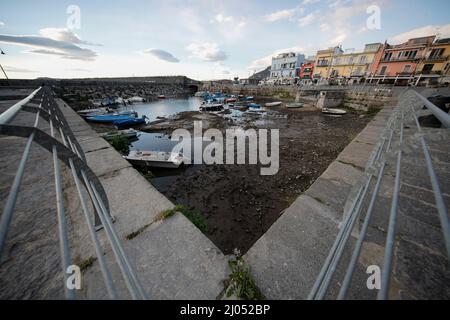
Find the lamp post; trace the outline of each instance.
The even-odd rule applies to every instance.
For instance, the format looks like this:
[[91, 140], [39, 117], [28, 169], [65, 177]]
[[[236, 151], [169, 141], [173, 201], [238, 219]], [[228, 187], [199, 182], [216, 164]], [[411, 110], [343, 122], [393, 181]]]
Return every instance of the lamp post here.
[[[4, 74], [7, 80], [9, 80], [9, 79], [4, 69], [0, 63], [0, 68]], [[0, 49], [0, 53], [1, 55], [5, 55], [4, 51]]]

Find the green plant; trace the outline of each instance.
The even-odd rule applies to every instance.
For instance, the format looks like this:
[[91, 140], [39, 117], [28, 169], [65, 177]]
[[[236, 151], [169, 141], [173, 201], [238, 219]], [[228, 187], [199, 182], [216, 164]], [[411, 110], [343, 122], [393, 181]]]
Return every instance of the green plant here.
[[372, 117], [376, 115], [381, 109], [377, 107], [370, 106], [366, 112], [365, 114], [370, 117]]
[[117, 134], [116, 136], [115, 134], [110, 142], [110, 143], [114, 148], [122, 154], [128, 154], [129, 152], [129, 147], [131, 143], [129, 142], [128, 138], [122, 135]]
[[97, 259], [96, 258], [91, 256], [91, 257], [88, 258], [82, 261], [78, 264], [79, 267], [81, 272], [83, 272], [89, 268]]
[[231, 269], [230, 280], [230, 284], [227, 291], [227, 297], [229, 297], [233, 294], [242, 299], [251, 300], [261, 300], [265, 298], [256, 284], [251, 273], [250, 268], [245, 262], [242, 257], [238, 256], [234, 259], [229, 261], [229, 265]]
[[205, 219], [201, 213], [197, 211], [193, 211], [189, 210], [186, 206], [180, 205], [176, 205], [174, 208], [163, 211], [161, 214], [162, 219], [165, 219], [172, 216], [177, 212], [181, 213], [188, 219], [203, 233], [207, 233], [208, 229], [208, 227]]
[[152, 171], [149, 170], [145, 168], [144, 169], [140, 169], [139, 171], [145, 179], [149, 181], [155, 177], [155, 176]]

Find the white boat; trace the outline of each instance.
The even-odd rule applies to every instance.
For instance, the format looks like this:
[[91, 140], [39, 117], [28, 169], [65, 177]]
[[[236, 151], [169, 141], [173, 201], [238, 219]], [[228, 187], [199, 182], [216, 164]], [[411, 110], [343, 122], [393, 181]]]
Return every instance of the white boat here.
[[168, 152], [156, 151], [145, 151], [131, 150], [127, 156], [123, 156], [124, 158], [133, 164], [144, 166], [152, 167], [167, 168], [177, 168], [184, 163], [185, 159], [181, 153]]
[[289, 103], [288, 105], [287, 103], [287, 108], [299, 108], [303, 107], [303, 103]]
[[280, 101], [276, 101], [278, 102], [274, 102], [266, 103], [265, 106], [268, 107], [273, 107], [281, 105], [283, 103]]
[[347, 113], [348, 112], [342, 109], [330, 108], [323, 108], [322, 111], [322, 113], [327, 114], [339, 115], [343, 115]]

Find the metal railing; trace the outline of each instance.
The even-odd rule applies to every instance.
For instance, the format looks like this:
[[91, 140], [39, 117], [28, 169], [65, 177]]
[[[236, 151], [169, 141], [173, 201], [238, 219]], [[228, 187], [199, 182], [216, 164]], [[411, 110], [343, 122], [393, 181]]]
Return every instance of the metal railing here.
[[[88, 228], [89, 235], [92, 241], [109, 297], [114, 300], [118, 297], [112, 276], [105, 260], [104, 250], [101, 245], [96, 232], [103, 226], [108, 241], [132, 299], [146, 299], [147, 295], [139, 281], [136, 274], [127, 257], [112, 223], [112, 218], [109, 212], [109, 205], [105, 190], [97, 177], [87, 164], [84, 153], [68, 124], [55, 99], [54, 93], [47, 87], [41, 87], [24, 99], [14, 105], [0, 115], [0, 134], [27, 138], [27, 142], [24, 150], [0, 220], [0, 260], [2, 256], [13, 215], [20, 187], [24, 174], [26, 164], [29, 157], [32, 144], [35, 143], [52, 153], [54, 172], [56, 200], [55, 204], [57, 217], [62, 271], [64, 275], [64, 283], [60, 284], [64, 287], [66, 299], [76, 299], [75, 290], [67, 288], [68, 267], [72, 265], [71, 251], [69, 244], [69, 233], [66, 221], [66, 214], [61, 173], [61, 161], [69, 168], [73, 178], [81, 204], [83, 216]], [[36, 113], [35, 121], [33, 126], [24, 126], [11, 123], [18, 113], [22, 111]], [[37, 127], [41, 118], [47, 121], [50, 127], [50, 135]], [[92, 205], [95, 210], [90, 210], [83, 188], [89, 194]]]
[[[394, 244], [397, 233], [397, 218], [401, 180], [401, 174], [404, 139], [404, 127], [407, 119], [415, 123], [419, 139], [413, 141], [422, 151], [425, 158], [425, 164], [432, 188], [446, 250], [447, 256], [450, 260], [450, 223], [447, 209], [430, 153], [417, 114], [424, 105], [443, 125], [443, 130], [447, 130], [450, 126], [450, 115], [444, 112], [414, 90], [407, 90], [402, 94], [403, 102], [399, 105], [390, 118], [384, 131], [382, 140], [377, 145], [368, 164], [363, 180], [348, 208], [344, 213], [344, 219], [337, 236], [313, 286], [308, 297], [310, 299], [324, 299], [329, 289], [348, 241], [359, 217], [363, 216], [364, 218], [349, 261], [340, 287], [337, 299], [345, 299], [351, 286], [353, 278], [380, 190], [381, 182], [386, 175], [385, 170], [388, 163], [394, 164], [395, 175], [385, 247], [383, 265], [381, 271], [381, 287], [376, 298], [384, 300], [389, 298], [388, 294], [390, 286], [390, 280], [392, 272]], [[369, 200], [365, 215], [361, 215], [364, 200]], [[376, 181], [371, 194], [369, 186], [376, 177]], [[397, 145], [393, 148], [393, 136], [398, 136]]]

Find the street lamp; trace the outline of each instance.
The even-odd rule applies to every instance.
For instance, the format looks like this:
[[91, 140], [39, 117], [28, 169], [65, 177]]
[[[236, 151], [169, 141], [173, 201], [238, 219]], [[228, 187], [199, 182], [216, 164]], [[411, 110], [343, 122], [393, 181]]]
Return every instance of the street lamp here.
[[[0, 63], [0, 68], [4, 74], [7, 80], [9, 80], [9, 79], [4, 69], [1, 65]], [[1, 49], [0, 48], [0, 53], [1, 55], [5, 55], [4, 51]]]

